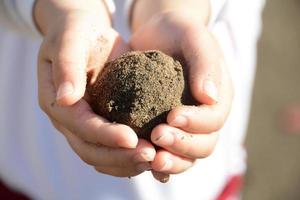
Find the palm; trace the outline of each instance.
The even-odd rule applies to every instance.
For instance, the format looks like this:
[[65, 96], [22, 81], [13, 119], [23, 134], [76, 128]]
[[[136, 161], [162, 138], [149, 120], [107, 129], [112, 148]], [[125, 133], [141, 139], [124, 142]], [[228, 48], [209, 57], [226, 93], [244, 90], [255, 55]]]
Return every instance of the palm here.
[[[191, 167], [195, 159], [207, 157], [213, 150], [218, 137], [217, 131], [222, 127], [230, 109], [232, 97], [232, 90], [230, 78], [227, 72], [223, 56], [220, 48], [213, 35], [208, 31], [207, 27], [200, 25], [198, 19], [180, 14], [170, 12], [155, 16], [135, 31], [130, 41], [131, 47], [135, 50], [160, 50], [169, 55], [179, 59], [187, 70], [188, 74], [190, 90], [194, 98], [198, 102], [199, 106], [181, 106], [174, 109], [168, 114], [167, 123], [159, 125], [152, 131], [151, 136], [153, 142], [163, 149], [158, 151], [152, 165], [153, 170], [167, 174], [173, 174], [180, 173]], [[172, 144], [154, 139], [167, 134], [169, 132], [178, 134], [172, 134]], [[164, 168], [167, 160], [172, 162], [168, 169]], [[178, 117], [183, 117], [185, 121], [175, 122]], [[185, 135], [186, 140], [181, 140], [179, 136]], [[159, 176], [155, 171], [154, 175]]]
[[166, 19], [164, 18], [156, 17], [151, 20], [138, 30], [135, 33], [131, 39], [131, 45], [134, 50], [146, 50], [155, 49], [160, 50], [170, 55], [181, 53], [179, 41], [184, 37], [184, 28], [177, 19], [172, 19], [171, 15], [170, 18]]

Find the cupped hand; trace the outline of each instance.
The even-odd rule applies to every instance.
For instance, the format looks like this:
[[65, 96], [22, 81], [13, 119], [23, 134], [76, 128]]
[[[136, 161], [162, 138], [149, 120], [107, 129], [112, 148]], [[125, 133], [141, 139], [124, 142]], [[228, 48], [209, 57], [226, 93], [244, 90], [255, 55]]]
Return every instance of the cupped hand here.
[[128, 46], [122, 39], [116, 31], [110, 27], [109, 19], [101, 1], [75, 1], [40, 0], [36, 3], [35, 14], [36, 21], [44, 37], [39, 53], [38, 66], [39, 103], [41, 108], [45, 111], [49, 118], [57, 129], [64, 134], [70, 145], [82, 160], [88, 164], [93, 166], [99, 172], [115, 176], [134, 176], [143, 172], [151, 167], [149, 162], [154, 160], [155, 155], [155, 149], [150, 143], [143, 140], [139, 140], [133, 130], [129, 127], [121, 124], [111, 123], [93, 112], [87, 101], [88, 98], [85, 93], [86, 84], [93, 84], [93, 83], [107, 60], [118, 56], [128, 50]]
[[169, 174], [182, 173], [191, 167], [197, 159], [209, 156], [213, 151], [217, 142], [218, 136], [218, 132], [224, 124], [229, 113], [233, 96], [233, 90], [230, 77], [220, 48], [215, 38], [209, 31], [206, 26], [201, 24], [196, 18], [189, 14], [170, 11], [155, 15], [145, 24], [135, 30], [130, 42], [131, 47], [135, 50], [146, 50], [157, 49], [162, 51], [169, 55], [179, 59], [188, 73], [189, 87], [193, 98], [198, 102], [197, 106], [184, 105], [173, 109], [168, 115], [166, 124], [158, 125], [152, 132], [151, 136], [152, 142], [163, 148], [158, 151], [152, 164], [153, 174], [157, 179], [167, 181]]

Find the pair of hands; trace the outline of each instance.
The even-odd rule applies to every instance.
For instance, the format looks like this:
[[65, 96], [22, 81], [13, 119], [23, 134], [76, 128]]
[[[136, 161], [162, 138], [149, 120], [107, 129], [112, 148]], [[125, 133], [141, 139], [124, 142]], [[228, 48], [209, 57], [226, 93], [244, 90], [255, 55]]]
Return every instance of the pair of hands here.
[[[40, 106], [47, 114], [54, 125], [66, 138], [73, 149], [83, 161], [92, 166], [101, 173], [122, 177], [135, 176], [147, 170], [151, 170], [154, 177], [158, 180], [164, 182], [168, 180], [170, 174], [182, 173], [191, 167], [197, 159], [209, 156], [215, 147], [218, 137], [218, 131], [223, 125], [230, 110], [232, 98], [232, 88], [231, 81], [224, 62], [220, 48], [214, 38], [204, 25], [199, 24], [193, 16], [174, 11], [163, 12], [155, 14], [145, 23], [134, 31], [129, 44], [125, 43], [117, 32], [110, 25], [105, 9], [100, 1], [82, 2], [88, 6], [82, 7], [79, 2], [69, 9], [67, 1], [62, 2], [58, 0], [47, 1], [39, 0], [36, 5], [35, 16], [38, 27], [45, 36], [39, 52], [38, 69], [39, 99]], [[166, 124], [158, 125], [152, 132], [151, 136], [152, 142], [161, 147], [160, 151], [156, 151], [152, 144], [142, 139], [138, 139], [136, 135], [131, 128], [125, 125], [112, 123], [94, 113], [88, 103], [88, 97], [85, 93], [86, 84], [92, 84], [106, 62], [130, 50], [148, 50], [157, 49], [181, 59], [186, 65], [188, 73], [191, 93], [201, 106], [183, 106], [173, 109], [168, 115]]]

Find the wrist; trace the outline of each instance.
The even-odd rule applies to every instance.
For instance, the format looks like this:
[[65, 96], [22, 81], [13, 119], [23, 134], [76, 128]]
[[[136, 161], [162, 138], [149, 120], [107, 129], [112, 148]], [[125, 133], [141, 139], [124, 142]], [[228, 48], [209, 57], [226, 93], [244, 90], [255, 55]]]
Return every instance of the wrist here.
[[57, 26], [61, 24], [63, 20], [69, 16], [72, 16], [73, 14], [80, 15], [80, 14], [94, 16], [97, 20], [103, 26], [111, 26], [111, 19], [109, 11], [106, 6], [104, 1], [100, 0], [75, 0], [77, 1], [69, 0], [63, 0], [65, 1], [57, 0], [36, 0], [33, 12], [33, 17], [37, 27], [43, 35]]
[[192, 19], [201, 25], [206, 26], [208, 25], [209, 20], [211, 13], [211, 8], [209, 0], [188, 0], [184, 1], [180, 0], [134, 0], [132, 6], [130, 10], [130, 14], [129, 23], [133, 32], [139, 27], [148, 21], [152, 18], [156, 16], [161, 16], [167, 13], [172, 13], [180, 15]]

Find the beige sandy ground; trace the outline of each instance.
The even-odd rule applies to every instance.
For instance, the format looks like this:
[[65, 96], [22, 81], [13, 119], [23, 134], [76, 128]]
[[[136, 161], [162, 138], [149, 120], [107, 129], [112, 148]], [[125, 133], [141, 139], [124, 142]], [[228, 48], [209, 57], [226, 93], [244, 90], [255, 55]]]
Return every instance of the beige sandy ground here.
[[253, 104], [249, 130], [246, 145], [249, 153], [248, 170], [246, 177], [243, 199], [248, 200], [300, 200], [300, 135], [287, 135], [280, 127], [280, 113], [285, 105], [298, 101], [300, 104], [300, 0], [269, 0], [264, 13], [264, 28], [262, 37], [259, 43], [258, 58], [258, 67], [253, 100]]

